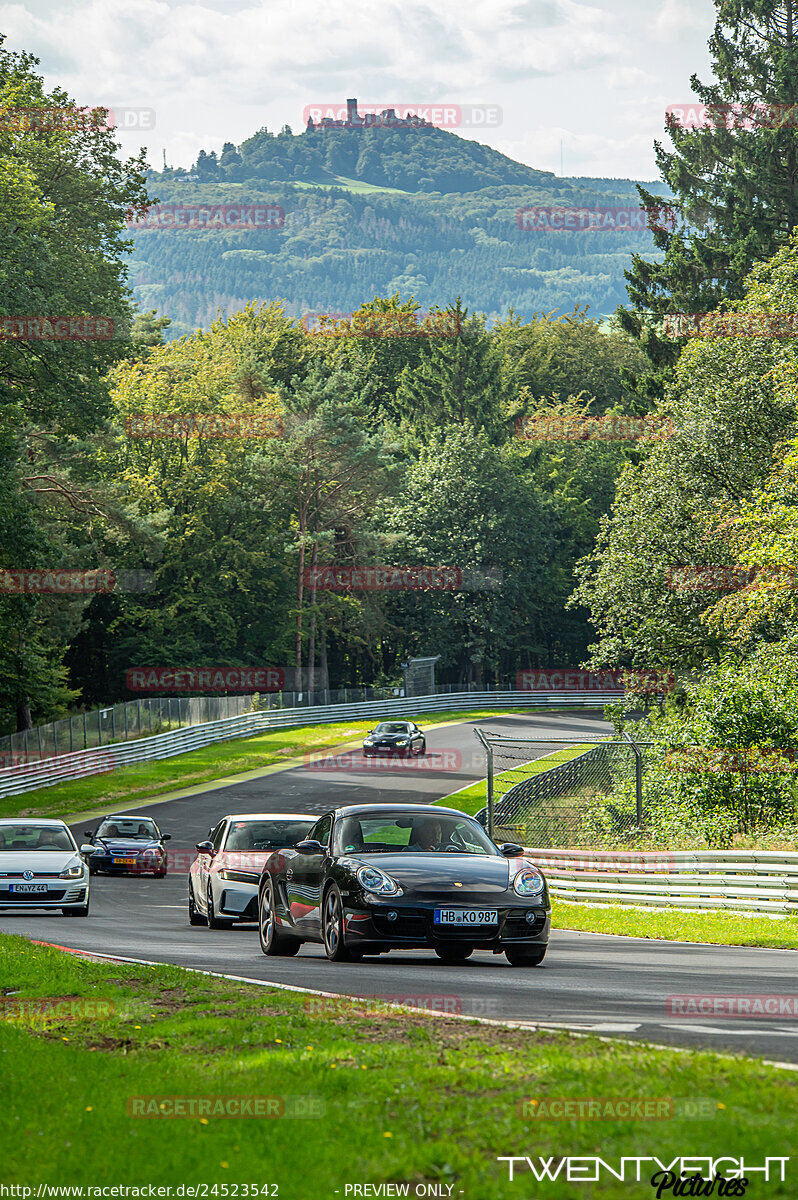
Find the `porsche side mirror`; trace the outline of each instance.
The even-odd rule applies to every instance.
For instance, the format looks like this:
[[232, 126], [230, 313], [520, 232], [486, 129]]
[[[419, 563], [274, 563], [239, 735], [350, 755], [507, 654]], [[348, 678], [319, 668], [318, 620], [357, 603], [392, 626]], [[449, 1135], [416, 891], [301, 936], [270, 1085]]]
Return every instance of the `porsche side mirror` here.
[[504, 843], [499, 848], [501, 853], [504, 857], [513, 858], [524, 854], [524, 849], [520, 844], [514, 843]]
[[202, 854], [208, 854], [213, 855], [215, 851], [212, 842], [209, 840], [205, 840], [196, 844], [196, 850]]
[[324, 853], [326, 848], [318, 841], [313, 839], [308, 839], [295, 844], [294, 849], [299, 853], [305, 855]]

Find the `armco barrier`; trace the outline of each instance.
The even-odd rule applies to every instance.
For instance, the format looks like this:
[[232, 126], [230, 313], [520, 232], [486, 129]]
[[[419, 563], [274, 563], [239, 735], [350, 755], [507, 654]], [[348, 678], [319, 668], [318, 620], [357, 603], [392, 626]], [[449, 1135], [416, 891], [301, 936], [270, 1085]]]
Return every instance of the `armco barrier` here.
[[0, 797], [20, 794], [69, 780], [107, 772], [110, 758], [113, 768], [134, 763], [164, 759], [216, 742], [255, 735], [268, 729], [385, 717], [411, 717], [426, 712], [443, 712], [467, 709], [492, 709], [553, 707], [599, 708], [618, 698], [618, 692], [568, 693], [506, 691], [502, 692], [466, 692], [349, 704], [266, 710], [180, 729], [131, 741], [112, 744], [0, 769]]
[[552, 896], [561, 900], [580, 903], [615, 904], [693, 909], [721, 909], [770, 913], [798, 913], [798, 852], [784, 851], [739, 850], [721, 851], [666, 851], [648, 853], [581, 849], [559, 850], [533, 848], [524, 851], [544, 870]]

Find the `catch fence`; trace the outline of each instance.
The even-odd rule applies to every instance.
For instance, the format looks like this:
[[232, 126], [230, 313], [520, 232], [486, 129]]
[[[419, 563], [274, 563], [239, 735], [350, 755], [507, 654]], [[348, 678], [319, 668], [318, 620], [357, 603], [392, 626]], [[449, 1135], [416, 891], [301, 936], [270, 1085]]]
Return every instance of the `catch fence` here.
[[486, 752], [486, 806], [476, 816], [496, 840], [550, 848], [625, 844], [634, 840], [644, 827], [643, 788], [648, 742], [636, 741], [627, 735], [621, 740], [581, 738], [560, 739], [504, 736], [479, 729], [475, 731]]

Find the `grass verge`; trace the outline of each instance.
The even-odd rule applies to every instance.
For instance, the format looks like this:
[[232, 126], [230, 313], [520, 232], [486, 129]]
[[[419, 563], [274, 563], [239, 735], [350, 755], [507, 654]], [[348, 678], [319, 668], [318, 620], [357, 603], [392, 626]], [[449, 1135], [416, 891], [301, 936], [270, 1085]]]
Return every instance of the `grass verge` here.
[[[591, 747], [587, 745], [566, 747], [552, 752], [529, 764], [524, 765], [522, 772], [518, 767], [496, 774], [494, 781], [494, 796], [498, 783], [502, 792], [507, 791], [512, 784], [546, 771], [564, 762], [571, 760]], [[483, 779], [470, 786], [436, 802], [445, 806], [457, 808], [473, 816], [487, 804], [487, 781]]]
[[[23, 815], [58, 816], [82, 813], [103, 806], [121, 807], [150, 799], [177, 789], [187, 789], [278, 764], [307, 753], [331, 748], [353, 739], [361, 739], [374, 724], [373, 719], [296, 728], [271, 730], [255, 736], [218, 743], [168, 759], [122, 767], [108, 774], [92, 776], [0, 799], [0, 817]], [[531, 711], [519, 709], [509, 709], [502, 713], [480, 710], [418, 715], [415, 719], [423, 728], [460, 720], [472, 720]]]
[[552, 925], [559, 929], [603, 933], [657, 939], [724, 945], [798, 949], [798, 916], [786, 916], [780, 920], [725, 911], [711, 912], [687, 912], [676, 910], [656, 910], [644, 911], [621, 905], [601, 907], [568, 903], [553, 898]]
[[[0, 936], [0, 977], [5, 995], [0, 1031], [4, 1103], [0, 1108], [0, 1151], [5, 1184], [128, 1185], [206, 1183], [211, 1195], [246, 1196], [245, 1183], [286, 1200], [342, 1196], [347, 1184], [385, 1183], [438, 1184], [435, 1194], [509, 1200], [540, 1192], [527, 1172], [509, 1183], [501, 1155], [598, 1156], [616, 1166], [620, 1156], [742, 1156], [759, 1167], [767, 1156], [785, 1156], [798, 1100], [798, 1076], [749, 1060], [698, 1052], [673, 1053], [644, 1045], [482, 1025], [412, 1013], [370, 1013], [363, 1003], [336, 1000], [319, 1013], [319, 999], [197, 975], [178, 968], [92, 962], [10, 936]], [[659, 1098], [660, 1120], [559, 1120], [531, 1116], [546, 1101], [561, 1098]], [[134, 1116], [132, 1112], [171, 1112], [176, 1098], [270, 1097], [273, 1119], [208, 1117]], [[73, 1016], [43, 1017], [20, 1006], [27, 997], [70, 997]], [[627, 1200], [631, 1185], [605, 1176], [589, 1195]], [[767, 1184], [768, 1197], [786, 1197], [795, 1185], [789, 1180]], [[81, 999], [95, 1002], [94, 1016], [79, 1013]], [[545, 1194], [564, 1196], [567, 1186], [560, 1183]], [[452, 990], [441, 967], [441, 992]]]

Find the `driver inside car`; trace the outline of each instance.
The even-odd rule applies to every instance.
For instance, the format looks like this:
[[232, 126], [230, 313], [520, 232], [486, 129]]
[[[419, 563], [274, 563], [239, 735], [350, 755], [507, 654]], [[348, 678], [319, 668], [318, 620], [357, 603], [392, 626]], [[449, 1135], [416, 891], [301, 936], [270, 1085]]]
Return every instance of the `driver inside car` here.
[[406, 847], [408, 851], [423, 852], [429, 852], [441, 849], [442, 831], [440, 822], [434, 819], [428, 819], [414, 825], [412, 839]]

